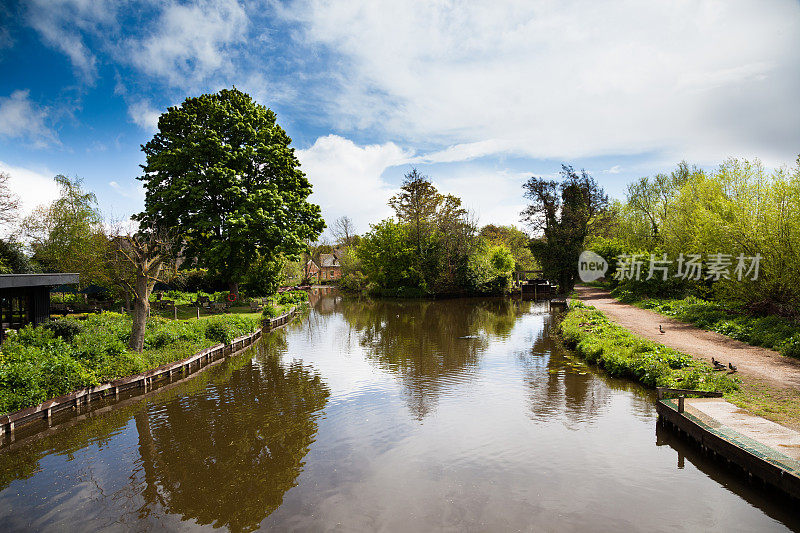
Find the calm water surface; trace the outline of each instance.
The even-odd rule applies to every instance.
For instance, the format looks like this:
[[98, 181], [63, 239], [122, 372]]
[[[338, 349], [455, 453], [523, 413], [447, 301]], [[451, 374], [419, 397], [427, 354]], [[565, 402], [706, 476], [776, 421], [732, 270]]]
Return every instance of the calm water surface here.
[[647, 391], [624, 381], [610, 380], [574, 359], [551, 338], [553, 320], [545, 304], [503, 300], [457, 300], [430, 302], [360, 302], [329, 295], [316, 298], [310, 316], [266, 336], [258, 347], [187, 380], [165, 386], [144, 397], [127, 398], [105, 413], [98, 403], [84, 420], [70, 416], [58, 431], [26, 437], [23, 432], [0, 450], [0, 531], [151, 530], [341, 530], [426, 531], [430, 530], [661, 531], [689, 530], [762, 531], [800, 528], [797, 511], [786, 501], [751, 486], [657, 426], [652, 397]]

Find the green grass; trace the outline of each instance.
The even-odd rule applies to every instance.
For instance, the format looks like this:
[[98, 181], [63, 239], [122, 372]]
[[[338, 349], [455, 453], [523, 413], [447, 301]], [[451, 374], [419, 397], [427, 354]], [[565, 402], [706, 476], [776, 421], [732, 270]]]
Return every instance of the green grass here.
[[714, 372], [708, 364], [660, 344], [641, 338], [608, 320], [603, 313], [594, 308], [575, 301], [558, 326], [567, 345], [574, 348], [577, 353], [588, 361], [599, 365], [612, 376], [629, 378], [649, 387], [669, 387], [729, 393], [737, 389], [738, 380], [727, 375]]
[[60, 319], [38, 327], [27, 326], [18, 332], [10, 334], [0, 349], [0, 413], [8, 413], [84, 387], [139, 373], [189, 356], [196, 352], [219, 343], [228, 343], [234, 338], [253, 331], [259, 326], [262, 318], [259, 313], [227, 314], [191, 320], [171, 320], [159, 317], [148, 318], [145, 339], [145, 348], [140, 354], [127, 349], [131, 328], [131, 317], [117, 313], [107, 312], [82, 320]]
[[749, 344], [775, 350], [786, 356], [800, 358], [800, 324], [792, 319], [773, 315], [760, 317], [747, 314], [730, 306], [690, 296], [682, 299], [640, 297], [626, 291], [615, 291], [611, 293], [621, 301], [660, 313], [694, 325], [702, 329], [714, 331]]
[[738, 406], [754, 414], [791, 428], [800, 431], [800, 391], [790, 388], [777, 388], [754, 378], [743, 377], [740, 389], [726, 396], [726, 399]]
[[308, 294], [304, 291], [296, 290], [294, 291], [286, 291], [271, 298], [269, 304], [264, 307], [261, 314], [265, 318], [274, 318], [282, 315], [290, 311], [294, 307], [299, 307], [308, 303]]

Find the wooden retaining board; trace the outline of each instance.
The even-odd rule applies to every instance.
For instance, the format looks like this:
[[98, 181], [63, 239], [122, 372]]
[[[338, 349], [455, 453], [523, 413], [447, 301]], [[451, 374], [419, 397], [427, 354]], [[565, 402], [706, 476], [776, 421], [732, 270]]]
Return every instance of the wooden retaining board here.
[[724, 424], [688, 406], [683, 413], [678, 413], [678, 399], [664, 399], [657, 402], [657, 410], [659, 417], [685, 433], [699, 444], [702, 448], [707, 449], [742, 468], [745, 472], [762, 480], [794, 498], [800, 499], [800, 461], [747, 436]]
[[[93, 387], [84, 388], [0, 417], [0, 439], [6, 433], [13, 434], [16, 427], [40, 420], [50, 420], [54, 413], [83, 404], [89, 404], [92, 399], [106, 398], [112, 396], [117, 396], [119, 392], [133, 388], [141, 388], [143, 393], [152, 388], [153, 382], [169, 377], [175, 373], [189, 375], [199, 370], [215, 360], [229, 356], [250, 346], [262, 336], [262, 327], [252, 333], [235, 338], [229, 345], [219, 344], [201, 351], [187, 358], [160, 366], [139, 374], [122, 378]], [[270, 331], [289, 322], [296, 313], [296, 308], [292, 308], [289, 312], [279, 317], [264, 320], [264, 329]]]

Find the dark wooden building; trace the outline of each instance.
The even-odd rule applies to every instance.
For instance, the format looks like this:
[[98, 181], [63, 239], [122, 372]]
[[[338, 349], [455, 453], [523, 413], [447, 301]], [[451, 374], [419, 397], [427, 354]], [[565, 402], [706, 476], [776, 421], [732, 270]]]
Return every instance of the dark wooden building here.
[[29, 323], [38, 324], [48, 320], [50, 316], [50, 289], [55, 286], [78, 283], [79, 275], [74, 273], [53, 273], [49, 274], [14, 274], [0, 275], [0, 344], [4, 338], [6, 329], [18, 329]]

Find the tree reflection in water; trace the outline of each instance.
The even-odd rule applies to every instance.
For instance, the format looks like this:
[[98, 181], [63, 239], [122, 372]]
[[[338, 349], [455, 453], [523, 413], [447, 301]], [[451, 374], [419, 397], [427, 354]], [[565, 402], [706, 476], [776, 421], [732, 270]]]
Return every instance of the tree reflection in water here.
[[315, 438], [320, 410], [326, 405], [330, 392], [318, 375], [298, 362], [284, 363], [275, 355], [284, 348], [285, 336], [278, 332], [265, 337], [250, 365], [232, 374], [229, 379], [207, 394], [181, 398], [135, 415], [146, 482], [141, 512], [144, 516], [157, 503], [167, 511], [198, 522], [237, 531], [252, 530], [282, 503], [285, 492], [294, 486], [304, 464], [303, 460]]
[[352, 329], [357, 332], [360, 344], [365, 350], [368, 358], [382, 369], [397, 374], [404, 385], [407, 404], [414, 417], [420, 421], [435, 410], [439, 398], [444, 390], [470, 379], [479, 362], [479, 356], [489, 345], [489, 337], [508, 335], [522, 311], [517, 302], [505, 299], [485, 300], [455, 299], [438, 301], [366, 301], [359, 305], [342, 306], [340, 311]]
[[625, 390], [632, 393], [631, 406], [634, 411], [641, 416], [649, 419], [653, 417], [650, 397], [644, 390], [627, 380], [611, 378], [600, 373], [594, 368], [581, 361], [579, 357], [565, 347], [556, 335], [557, 317], [545, 317], [542, 328], [529, 352], [521, 358], [526, 368], [525, 379], [528, 386], [532, 419], [544, 421], [556, 419], [562, 414], [569, 425], [575, 427], [599, 418], [603, 410], [607, 408], [615, 390]]

